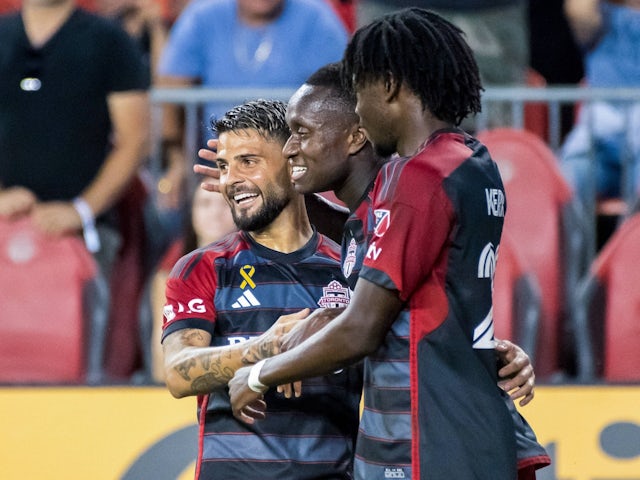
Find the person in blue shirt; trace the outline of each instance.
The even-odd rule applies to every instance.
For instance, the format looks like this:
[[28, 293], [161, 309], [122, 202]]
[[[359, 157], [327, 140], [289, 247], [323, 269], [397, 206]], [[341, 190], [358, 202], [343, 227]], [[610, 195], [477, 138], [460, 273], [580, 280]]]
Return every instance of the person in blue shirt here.
[[[190, 3], [182, 12], [172, 27], [158, 65], [157, 82], [158, 86], [186, 87], [194, 85], [217, 88], [277, 88], [294, 90], [315, 70], [326, 63], [340, 60], [349, 36], [342, 22], [326, 2], [314, 0], [198, 0]], [[164, 116], [163, 135], [164, 154], [167, 164], [162, 184], [167, 206], [176, 206], [182, 194], [185, 181], [186, 163], [197, 159], [185, 159], [182, 148], [183, 128], [180, 121], [179, 108], [167, 106]], [[210, 137], [206, 129], [212, 116], [220, 116], [239, 102], [227, 102], [207, 103], [202, 117], [203, 139]]]
[[[622, 197], [626, 199], [637, 198], [640, 173], [638, 158], [640, 158], [640, 145], [635, 134], [640, 126], [640, 105], [636, 102], [612, 101], [598, 101], [582, 105], [576, 124], [565, 140], [560, 153], [563, 172], [587, 211], [591, 213], [594, 201]], [[585, 82], [588, 87], [605, 88], [626, 87], [631, 88], [640, 86], [640, 2], [633, 0], [614, 2], [594, 0], [565, 0], [564, 7], [576, 40], [584, 50]], [[625, 160], [628, 160], [629, 169], [625, 170]]]

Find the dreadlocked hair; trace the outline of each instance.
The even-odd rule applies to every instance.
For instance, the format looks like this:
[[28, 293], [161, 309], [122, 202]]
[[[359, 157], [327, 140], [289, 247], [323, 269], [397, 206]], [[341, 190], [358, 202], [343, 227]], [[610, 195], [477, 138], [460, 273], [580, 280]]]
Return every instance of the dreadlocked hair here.
[[412, 7], [400, 10], [381, 17], [356, 32], [345, 50], [342, 73], [343, 81], [349, 81], [354, 86], [377, 80], [394, 78], [399, 84], [403, 82], [420, 97], [423, 106], [439, 119], [457, 125], [468, 115], [480, 112], [482, 86], [477, 64], [470, 48], [466, 42], [460, 29], [436, 14], [425, 9]]
[[286, 106], [282, 101], [258, 99], [234, 107], [228, 111], [220, 118], [211, 120], [211, 129], [218, 134], [231, 131], [233, 132], [246, 129], [255, 130], [266, 139], [278, 141], [284, 145], [290, 136], [290, 131], [285, 118]]

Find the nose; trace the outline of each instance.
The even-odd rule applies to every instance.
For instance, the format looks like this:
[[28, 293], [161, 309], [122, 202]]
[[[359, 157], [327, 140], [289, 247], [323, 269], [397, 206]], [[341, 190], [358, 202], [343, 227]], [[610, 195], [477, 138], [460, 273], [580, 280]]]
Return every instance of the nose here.
[[289, 160], [297, 155], [299, 151], [299, 142], [295, 139], [293, 135], [288, 138], [283, 148], [283, 155]]
[[220, 185], [224, 192], [228, 186], [240, 183], [244, 180], [240, 173], [240, 169], [233, 163], [235, 162], [230, 162], [221, 170], [220, 177]]

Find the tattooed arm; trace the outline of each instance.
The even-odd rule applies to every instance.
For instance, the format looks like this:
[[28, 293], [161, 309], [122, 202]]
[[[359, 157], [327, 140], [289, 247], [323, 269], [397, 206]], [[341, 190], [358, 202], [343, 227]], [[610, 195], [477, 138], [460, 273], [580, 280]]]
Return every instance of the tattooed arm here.
[[207, 331], [199, 329], [182, 329], [169, 334], [163, 341], [164, 368], [166, 377], [166, 385], [173, 396], [177, 398], [209, 393], [214, 390], [225, 387], [237, 369], [254, 363], [279, 353], [282, 338], [298, 321], [309, 315], [309, 310], [305, 309], [297, 313], [283, 316], [266, 332], [260, 336], [238, 344], [214, 347], [210, 346], [211, 336]]

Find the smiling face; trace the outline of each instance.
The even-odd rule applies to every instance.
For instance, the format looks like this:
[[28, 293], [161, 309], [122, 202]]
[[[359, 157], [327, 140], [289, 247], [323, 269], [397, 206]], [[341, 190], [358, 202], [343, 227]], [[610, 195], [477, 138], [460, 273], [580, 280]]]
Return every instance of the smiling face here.
[[278, 141], [266, 138], [257, 131], [250, 129], [222, 132], [218, 139], [217, 162], [220, 172], [220, 183], [222, 193], [230, 207], [234, 221], [239, 229], [252, 232], [262, 230], [274, 221], [297, 193], [292, 188], [288, 163], [282, 153], [282, 144]]
[[345, 181], [349, 173], [349, 160], [352, 137], [358, 126], [358, 119], [354, 112], [347, 111], [344, 105], [334, 99], [334, 95], [330, 88], [319, 86], [313, 86], [305, 84], [293, 94], [289, 102], [286, 115], [287, 122], [291, 130], [291, 135], [284, 147], [283, 153], [290, 161], [292, 168], [292, 182], [299, 193], [310, 193], [334, 190], [340, 187]]

